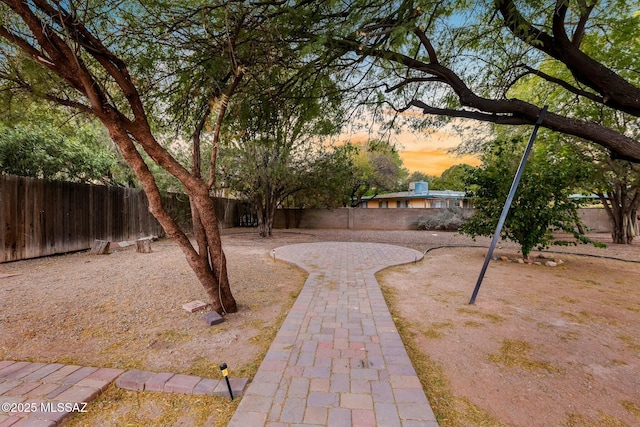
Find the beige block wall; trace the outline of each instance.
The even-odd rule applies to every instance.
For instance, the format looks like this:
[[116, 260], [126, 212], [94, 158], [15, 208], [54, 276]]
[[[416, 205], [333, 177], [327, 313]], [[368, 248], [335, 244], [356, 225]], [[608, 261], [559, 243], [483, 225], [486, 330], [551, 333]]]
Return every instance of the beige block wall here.
[[[277, 211], [273, 228], [341, 229], [369, 230], [407, 230], [416, 229], [418, 221], [439, 214], [443, 209], [415, 208], [401, 209], [373, 209], [351, 208], [340, 208], [332, 210], [324, 209], [289, 209]], [[580, 209], [579, 214], [591, 232], [610, 232], [611, 228], [606, 213], [603, 209]]]
[[608, 217], [604, 208], [591, 208], [587, 209], [579, 209], [579, 215], [583, 222], [588, 228], [590, 232], [611, 232], [612, 228]]

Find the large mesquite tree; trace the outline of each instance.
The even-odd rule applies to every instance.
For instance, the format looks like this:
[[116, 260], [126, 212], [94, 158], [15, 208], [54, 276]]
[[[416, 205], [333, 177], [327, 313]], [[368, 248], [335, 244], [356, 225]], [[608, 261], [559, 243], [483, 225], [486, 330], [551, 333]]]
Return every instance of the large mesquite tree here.
[[[337, 58], [346, 66], [355, 64], [370, 71], [375, 78], [368, 80], [369, 93], [376, 93], [380, 101], [399, 111], [419, 110], [429, 117], [454, 117], [507, 125], [534, 125], [545, 102], [546, 93], [537, 92], [528, 97], [517, 96], [510, 90], [523, 80], [540, 79], [573, 96], [571, 102], [551, 108], [542, 122], [542, 127], [596, 143], [606, 148], [615, 157], [640, 161], [640, 143], [634, 135], [580, 115], [580, 105], [589, 104], [636, 118], [640, 116], [640, 84], [636, 64], [640, 45], [637, 40], [639, 20], [636, 3], [620, 0], [607, 1], [589, 0], [486, 0], [476, 1], [404, 0], [391, 2], [382, 0], [351, 1], [348, 6], [330, 1], [314, 3], [308, 7], [316, 9], [316, 20], [299, 30], [324, 45], [327, 51], [317, 59]], [[562, 75], [545, 72], [541, 65], [551, 60], [568, 72]], [[595, 40], [598, 44], [597, 49], [582, 49]]]
[[[157, 0], [146, 0], [144, 15], [135, 13], [127, 19], [137, 29], [127, 41], [138, 50], [154, 53], [142, 58], [132, 58], [143, 86], [154, 87], [159, 77], [164, 81], [156, 90], [150, 91], [146, 105], [156, 110], [158, 104], [166, 106], [155, 119], [163, 128], [175, 132], [191, 142], [191, 174], [205, 181], [211, 191], [220, 187], [217, 181], [219, 170], [217, 159], [224, 128], [240, 120], [235, 110], [231, 115], [229, 111], [237, 103], [253, 103], [266, 88], [252, 83], [270, 70], [274, 63], [295, 67], [285, 35], [278, 27], [280, 9], [270, 4], [251, 4], [231, 1], [206, 4]], [[205, 232], [204, 221], [190, 196], [193, 231], [199, 255], [204, 263], [209, 259], [210, 243]]]
[[[638, 233], [637, 212], [640, 205], [640, 164], [621, 159], [616, 159], [607, 148], [567, 135], [557, 134], [551, 145], [552, 151], [572, 153], [574, 167], [587, 171], [588, 180], [581, 184], [583, 191], [596, 194], [603, 205], [611, 223], [613, 243], [630, 244]], [[519, 81], [510, 92], [513, 96], [531, 99], [544, 93], [546, 103], [554, 109], [566, 109], [570, 107], [574, 114], [585, 120], [603, 125], [611, 129], [635, 139], [640, 136], [640, 124], [637, 118], [618, 110], [607, 108], [592, 102], [575, 103], [575, 95], [554, 82], [533, 76], [529, 76]], [[638, 51], [634, 28], [639, 25], [635, 19], [628, 20], [620, 19], [620, 24], [606, 33], [593, 32], [580, 43], [582, 52], [595, 57], [603, 56], [620, 70], [633, 70]], [[546, 60], [540, 64], [539, 72], [547, 76], [553, 76], [559, 80], [568, 81], [572, 79], [571, 73], [564, 65], [553, 60]], [[608, 39], [613, 40], [615, 45], [625, 46], [622, 50], [607, 50]], [[637, 78], [630, 74], [631, 81], [637, 82]]]
[[[235, 312], [237, 308], [230, 289], [213, 200], [210, 196], [210, 185], [197, 174], [189, 170], [165, 149], [154, 134], [152, 122], [144, 103], [144, 91], [124, 60], [127, 45], [119, 37], [117, 26], [125, 21], [112, 18], [119, 5], [82, 3], [82, 7], [74, 2], [3, 0], [1, 6], [0, 37], [4, 42], [2, 61], [5, 70], [12, 69], [3, 76], [15, 84], [14, 89], [30, 92], [47, 100], [96, 117], [107, 129], [110, 136], [134, 172], [149, 200], [150, 209], [168, 235], [178, 242], [188, 262], [206, 291], [215, 310], [219, 312]], [[200, 221], [206, 245], [205, 252], [198, 253], [185, 233], [163, 207], [159, 191], [153, 176], [143, 158], [143, 152], [178, 180], [189, 197]], [[22, 70], [40, 66], [44, 71], [37, 74], [37, 82], [31, 81]]]

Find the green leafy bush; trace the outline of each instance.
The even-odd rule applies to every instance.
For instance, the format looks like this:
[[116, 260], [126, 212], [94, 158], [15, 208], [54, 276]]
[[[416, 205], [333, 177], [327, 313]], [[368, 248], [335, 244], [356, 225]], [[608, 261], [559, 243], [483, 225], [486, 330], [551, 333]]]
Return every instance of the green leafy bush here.
[[[573, 191], [585, 178], [586, 170], [576, 165], [571, 156], [566, 156], [562, 153], [540, 149], [532, 152], [501, 232], [501, 239], [515, 241], [520, 245], [522, 254], [526, 259], [533, 248], [544, 249], [552, 245], [564, 245], [582, 243], [594, 243], [578, 231], [576, 226], [578, 221], [577, 209], [582, 200], [569, 197]], [[482, 157], [483, 165], [469, 171], [466, 177], [467, 186], [474, 189], [471, 193], [474, 199], [475, 213], [472, 218], [461, 226], [461, 232], [472, 237], [493, 235], [517, 169], [524, 147], [524, 141], [515, 140], [497, 140], [490, 145]], [[574, 241], [556, 240], [553, 231], [562, 231], [574, 237]]]
[[108, 150], [109, 140], [95, 129], [90, 127], [78, 129], [74, 134], [68, 135], [56, 128], [46, 125], [26, 125], [20, 124], [12, 127], [0, 126], [0, 172], [10, 174], [50, 180], [59, 180], [84, 183], [95, 182], [114, 184], [118, 183], [115, 177], [121, 167], [114, 152]]

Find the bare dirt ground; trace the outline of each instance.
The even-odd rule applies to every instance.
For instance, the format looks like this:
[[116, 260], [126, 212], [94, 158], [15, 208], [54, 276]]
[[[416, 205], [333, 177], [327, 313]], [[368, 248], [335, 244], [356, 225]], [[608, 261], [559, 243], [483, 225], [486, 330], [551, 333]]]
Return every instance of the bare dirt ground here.
[[[225, 230], [223, 239], [234, 294], [239, 303], [240, 312], [226, 316], [225, 323], [209, 328], [198, 313], [189, 314], [181, 308], [183, 303], [207, 298], [176, 245], [166, 239], [153, 243], [151, 254], [136, 254], [134, 247], [121, 248], [101, 257], [82, 253], [0, 264], [0, 359], [71, 363], [89, 366], [131, 368], [193, 374], [217, 379], [219, 364], [226, 361], [233, 376], [252, 376], [277, 328], [304, 282], [305, 273], [271, 258], [271, 249], [287, 244], [314, 241], [371, 241], [401, 245], [428, 252], [422, 262], [383, 271], [378, 277], [393, 305], [393, 312], [442, 426], [483, 425], [535, 426], [640, 425], [640, 251], [637, 245], [611, 245], [605, 250], [584, 246], [552, 249], [597, 256], [554, 255], [565, 262], [557, 267], [492, 261], [475, 305], [467, 305], [487, 249], [467, 247], [488, 244], [486, 240], [475, 242], [456, 234], [426, 231], [388, 231], [276, 230], [273, 239], [260, 239], [254, 230]], [[191, 398], [154, 393], [132, 393], [111, 388], [95, 404], [90, 412], [71, 419], [68, 425], [223, 425], [235, 406], [219, 399]], [[517, 247], [506, 244], [496, 251], [498, 256], [517, 258]], [[607, 243], [607, 234], [594, 237]]]

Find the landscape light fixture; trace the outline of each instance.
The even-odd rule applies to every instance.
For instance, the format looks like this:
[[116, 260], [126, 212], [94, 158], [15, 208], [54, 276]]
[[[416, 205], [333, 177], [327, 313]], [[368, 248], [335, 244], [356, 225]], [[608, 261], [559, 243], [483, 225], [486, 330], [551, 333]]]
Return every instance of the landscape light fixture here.
[[235, 399], [234, 398], [228, 375], [227, 363], [223, 363], [220, 365], [220, 369], [225, 380], [227, 385], [231, 400]]

